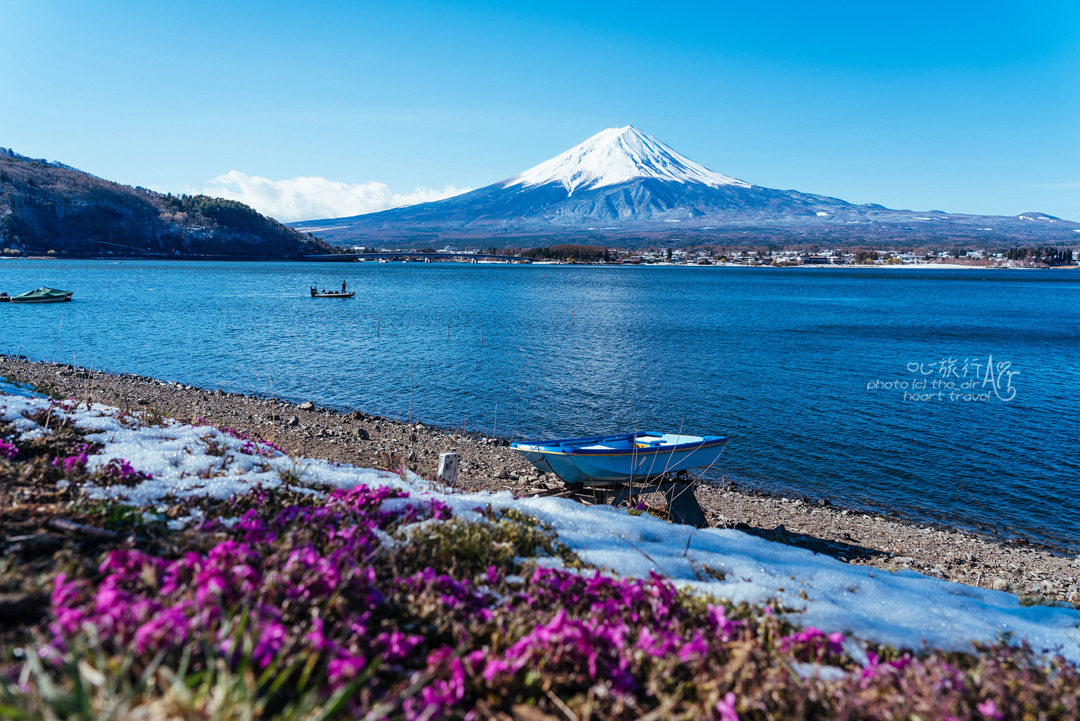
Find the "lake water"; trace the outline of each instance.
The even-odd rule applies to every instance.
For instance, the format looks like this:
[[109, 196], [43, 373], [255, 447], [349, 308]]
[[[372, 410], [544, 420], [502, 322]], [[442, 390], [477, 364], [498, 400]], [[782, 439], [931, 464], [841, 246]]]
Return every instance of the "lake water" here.
[[[779, 493], [829, 499], [870, 511], [897, 511], [906, 517], [1023, 536], [1080, 550], [1080, 367], [1080, 272], [634, 267], [525, 266], [449, 264], [265, 264], [111, 261], [1, 261], [0, 288], [12, 294], [43, 285], [75, 291], [73, 303], [33, 306], [0, 304], [0, 351], [159, 378], [407, 418], [523, 439], [575, 436], [640, 429], [728, 435], [732, 441], [712, 476]], [[339, 287], [343, 278], [358, 295], [351, 301], [310, 299], [308, 286]]]

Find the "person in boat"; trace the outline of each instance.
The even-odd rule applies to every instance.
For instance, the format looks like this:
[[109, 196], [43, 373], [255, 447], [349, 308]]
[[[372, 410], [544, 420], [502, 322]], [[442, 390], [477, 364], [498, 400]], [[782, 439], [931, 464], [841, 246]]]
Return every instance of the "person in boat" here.
[[341, 284], [341, 294], [345, 294], [346, 292], [346, 281], [343, 280]]
[[316, 297], [317, 295], [317, 288], [315, 287], [310, 287], [310, 292], [312, 297]]

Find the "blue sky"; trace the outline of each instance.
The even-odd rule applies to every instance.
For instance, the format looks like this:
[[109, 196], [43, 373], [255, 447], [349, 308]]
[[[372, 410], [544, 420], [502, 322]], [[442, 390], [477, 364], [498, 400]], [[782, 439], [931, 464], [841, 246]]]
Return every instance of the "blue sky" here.
[[123, 183], [176, 191], [228, 188], [264, 205], [285, 190], [295, 193], [292, 216], [366, 203], [372, 208], [496, 182], [552, 157], [607, 127], [633, 124], [709, 168], [757, 184], [917, 210], [1005, 214], [1037, 210], [1080, 221], [1080, 4], [1076, 0], [1039, 2], [757, 2], [654, 3], [316, 2], [72, 2], [57, 0], [0, 0], [0, 143], [27, 155], [55, 159]]

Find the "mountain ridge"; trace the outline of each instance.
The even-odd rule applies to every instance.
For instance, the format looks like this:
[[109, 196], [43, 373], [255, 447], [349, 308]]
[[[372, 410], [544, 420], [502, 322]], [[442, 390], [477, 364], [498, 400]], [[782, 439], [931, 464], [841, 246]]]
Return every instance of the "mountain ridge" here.
[[606, 129], [565, 152], [502, 181], [451, 198], [356, 216], [289, 223], [297, 229], [317, 232], [334, 244], [393, 241], [404, 244], [429, 242], [432, 238], [493, 239], [512, 243], [515, 238], [553, 236], [553, 242], [562, 242], [569, 234], [619, 242], [620, 237], [641, 237], [645, 243], [661, 240], [683, 244], [759, 240], [788, 243], [830, 241], [842, 243], [917, 242], [1080, 242], [1080, 224], [1035, 212], [1014, 216], [993, 216], [890, 209], [875, 203], [857, 205], [825, 195], [761, 187], [706, 168], [633, 126]]

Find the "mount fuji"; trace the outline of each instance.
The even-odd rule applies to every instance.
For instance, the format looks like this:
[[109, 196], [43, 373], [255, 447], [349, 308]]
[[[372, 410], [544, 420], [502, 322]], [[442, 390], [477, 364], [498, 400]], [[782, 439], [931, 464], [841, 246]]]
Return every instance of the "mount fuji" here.
[[1080, 225], [1037, 212], [1015, 216], [985, 216], [892, 210], [876, 204], [855, 205], [836, 198], [794, 191], [765, 188], [708, 169], [633, 126], [606, 129], [564, 153], [505, 180], [452, 198], [352, 217], [291, 223], [298, 231], [311, 232], [335, 244], [392, 240], [401, 245], [428, 244], [446, 239], [488, 239], [511, 244], [565, 240], [568, 236], [628, 244], [667, 241], [673, 244], [732, 242], [860, 242], [950, 240], [1006, 241], [1010, 240], [1077, 241]]

